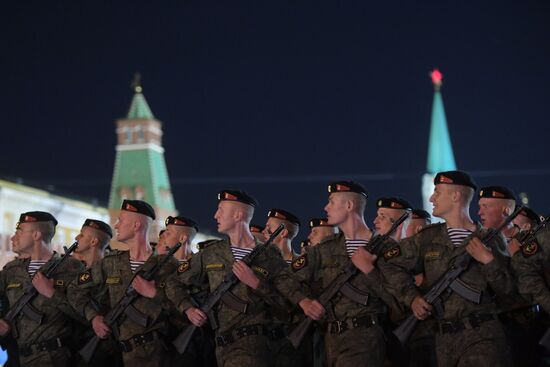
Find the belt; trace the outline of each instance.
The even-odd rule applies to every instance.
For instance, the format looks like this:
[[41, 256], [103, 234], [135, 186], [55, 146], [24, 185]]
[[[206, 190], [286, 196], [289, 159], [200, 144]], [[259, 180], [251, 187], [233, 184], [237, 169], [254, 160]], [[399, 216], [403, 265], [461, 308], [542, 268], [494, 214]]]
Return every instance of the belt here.
[[375, 315], [364, 315], [366, 316], [348, 318], [344, 320], [340, 320], [334, 321], [328, 323], [328, 332], [332, 334], [338, 334], [350, 329], [361, 327], [367, 327], [367, 328], [380, 323], [380, 320], [378, 316], [374, 314]]
[[154, 330], [143, 334], [137, 334], [126, 340], [119, 341], [118, 343], [121, 350], [126, 353], [132, 351], [136, 347], [150, 342], [156, 340], [160, 339], [157, 331]]
[[231, 344], [237, 340], [244, 337], [254, 335], [269, 335], [269, 330], [265, 326], [261, 325], [249, 325], [251, 326], [246, 326], [235, 328], [216, 337], [216, 345], [222, 347]]
[[453, 333], [459, 332], [468, 329], [473, 329], [479, 327], [483, 323], [488, 321], [497, 320], [496, 315], [492, 314], [478, 314], [476, 315], [471, 315], [459, 321], [440, 321], [436, 326], [436, 331], [442, 334]]
[[22, 347], [19, 350], [20, 355], [26, 357], [31, 355], [37, 353], [44, 351], [50, 351], [58, 349], [68, 344], [68, 339], [53, 338], [49, 340]]
[[277, 340], [286, 337], [289, 333], [287, 328], [283, 326], [278, 326], [269, 329], [267, 335], [271, 340]]

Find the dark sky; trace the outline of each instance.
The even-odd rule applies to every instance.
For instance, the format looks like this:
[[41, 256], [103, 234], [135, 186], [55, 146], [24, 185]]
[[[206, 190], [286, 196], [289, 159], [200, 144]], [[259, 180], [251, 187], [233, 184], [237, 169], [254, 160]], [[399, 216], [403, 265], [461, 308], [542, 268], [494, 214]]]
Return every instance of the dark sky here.
[[[428, 74], [436, 66], [444, 73], [443, 98], [458, 167], [472, 173], [479, 185], [500, 184], [529, 194], [532, 209], [546, 213], [550, 210], [549, 117], [550, 95], [550, 3], [546, 1], [483, 2], [471, 1], [320, 1], [230, 1], [223, 4], [201, 1], [12, 1], [2, 3], [0, 22], [2, 42], [0, 104], [3, 130], [0, 135], [1, 177], [22, 178], [25, 183], [42, 186], [53, 185], [56, 193], [96, 198], [107, 203], [115, 152], [115, 120], [126, 115], [133, 92], [129, 87], [134, 71], [142, 72], [144, 93], [156, 117], [163, 121], [165, 154], [177, 206], [182, 214], [196, 219], [203, 228], [214, 228], [215, 195], [221, 188], [240, 188], [251, 192], [260, 202], [255, 222], [264, 222], [269, 207], [280, 207], [297, 213], [303, 220], [322, 215], [326, 199], [326, 182], [337, 179], [356, 179], [367, 187], [370, 197], [400, 195], [420, 207], [420, 179], [425, 169], [433, 90]], [[371, 203], [365, 216], [370, 224], [375, 210]]]

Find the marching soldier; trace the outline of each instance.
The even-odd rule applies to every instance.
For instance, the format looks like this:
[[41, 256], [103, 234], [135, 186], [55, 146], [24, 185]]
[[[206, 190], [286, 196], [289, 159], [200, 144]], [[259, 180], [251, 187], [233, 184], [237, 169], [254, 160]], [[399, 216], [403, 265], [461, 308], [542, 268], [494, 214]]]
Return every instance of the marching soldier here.
[[541, 222], [540, 216], [535, 212], [531, 209], [527, 207], [524, 207], [516, 218], [514, 218], [513, 222], [520, 230], [524, 231], [528, 231], [530, 230]]
[[65, 259], [62, 265], [56, 269], [52, 277], [49, 279], [41, 272], [61, 257], [51, 249], [51, 241], [54, 236], [57, 220], [48, 212], [34, 211], [21, 214], [15, 233], [11, 238], [13, 250], [19, 257], [5, 265], [0, 277], [0, 296], [6, 296], [11, 306], [15, 304], [29, 286], [35, 288], [38, 293], [28, 304], [30, 308], [35, 310], [35, 315], [25, 312], [10, 324], [0, 318], [0, 335], [4, 336], [10, 333], [15, 336], [18, 346], [21, 366], [71, 366], [71, 342], [73, 337], [74, 325], [70, 317], [76, 316], [67, 301], [65, 295], [67, 284], [84, 268], [81, 262], [71, 257]]
[[229, 239], [212, 242], [192, 258], [190, 262], [180, 264], [176, 273], [170, 280], [167, 289], [167, 294], [180, 312], [185, 313], [193, 324], [200, 327], [207, 321], [207, 316], [194, 304], [185, 290], [192, 284], [194, 279], [200, 279], [205, 276], [212, 292], [218, 287], [226, 275], [232, 272], [241, 281], [231, 289], [231, 300], [219, 303], [209, 321], [216, 326], [216, 354], [219, 367], [256, 366], [273, 366], [273, 359], [269, 350], [269, 329], [270, 319], [268, 306], [277, 295], [274, 291], [275, 288], [294, 304], [303, 308], [307, 315], [317, 319], [321, 317], [324, 310], [318, 302], [307, 298], [289, 270], [276, 247], [271, 246], [258, 256], [250, 266], [240, 261], [256, 247], [262, 244], [250, 234], [249, 225], [257, 202], [243, 191], [225, 190], [218, 194], [218, 208], [215, 214], [219, 232], [227, 235]]
[[329, 224], [327, 218], [312, 218], [309, 222], [310, 234], [309, 232], [308, 239], [311, 246], [316, 246], [326, 238], [332, 236], [338, 232], [337, 227]]
[[[406, 212], [412, 210], [411, 205], [406, 200], [395, 197], [383, 197], [376, 200], [377, 214], [373, 222], [375, 227], [376, 232], [382, 235], [387, 233], [391, 228], [394, 222], [402, 216]], [[405, 223], [402, 223], [391, 236], [395, 241], [399, 241], [402, 237]]]
[[[125, 366], [169, 366], [169, 357], [164, 346], [164, 337], [167, 331], [167, 315], [169, 304], [164, 293], [164, 277], [175, 270], [178, 262], [174, 259], [165, 265], [153, 280], [146, 280], [140, 274], [154, 267], [164, 255], [154, 255], [148, 241], [148, 233], [155, 216], [153, 208], [147, 202], [136, 200], [124, 200], [115, 227], [117, 231], [116, 239], [128, 245], [130, 251], [114, 251], [79, 275], [77, 280], [70, 285], [68, 297], [74, 308], [90, 322], [96, 335], [103, 339], [113, 334], [122, 352], [122, 358]], [[106, 325], [103, 313], [94, 306], [93, 295], [97, 292], [105, 292], [107, 306], [112, 308], [123, 298], [127, 289], [131, 284], [140, 296], [129, 308], [129, 312], [114, 325]]]
[[265, 242], [267, 239], [264, 234], [264, 232], [265, 226], [263, 226], [256, 224], [250, 224], [250, 231], [253, 236], [261, 242]]
[[275, 238], [273, 242], [279, 249], [284, 260], [289, 264], [296, 258], [300, 256], [293, 251], [292, 241], [298, 234], [301, 224], [298, 218], [293, 214], [285, 210], [272, 208], [268, 212], [268, 218], [263, 233], [265, 238], [268, 238], [277, 228], [281, 223], [285, 224], [285, 229]]
[[[423, 320], [434, 315], [437, 319], [436, 344], [438, 366], [504, 366], [510, 363], [507, 353], [507, 344], [502, 326], [496, 315], [497, 306], [492, 292], [500, 296], [514, 294], [514, 283], [506, 259], [506, 248], [502, 236], [485, 245], [479, 238], [486, 232], [472, 221], [469, 214], [469, 209], [476, 187], [469, 175], [461, 171], [439, 172], [434, 178], [435, 190], [430, 200], [433, 204], [433, 215], [443, 218], [445, 222], [428, 226], [412, 237], [404, 239], [396, 246], [384, 252], [384, 261], [380, 262], [388, 289], [403, 303], [409, 306], [418, 319]], [[472, 263], [460, 278], [469, 288], [482, 293], [481, 302], [477, 304], [455, 292], [445, 293], [441, 300], [440, 307], [432, 307], [422, 296], [451, 266], [457, 257], [462, 256], [466, 251], [472, 258]], [[412, 275], [414, 271], [418, 271], [419, 265], [425, 274], [424, 280], [420, 288], [416, 287]]]
[[422, 209], [413, 209], [411, 213], [411, 217], [406, 225], [405, 236], [402, 238], [411, 237], [417, 233], [423, 228], [430, 224], [431, 224], [431, 215], [426, 211]]

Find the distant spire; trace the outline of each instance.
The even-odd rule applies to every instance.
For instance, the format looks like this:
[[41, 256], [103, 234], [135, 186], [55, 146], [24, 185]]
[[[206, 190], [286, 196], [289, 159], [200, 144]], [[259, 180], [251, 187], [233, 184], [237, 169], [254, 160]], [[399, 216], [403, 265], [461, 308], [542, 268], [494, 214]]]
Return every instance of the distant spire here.
[[128, 113], [127, 118], [130, 119], [154, 119], [154, 116], [143, 94], [142, 95], [143, 88], [141, 82], [141, 74], [137, 72], [134, 74], [134, 78], [131, 84], [131, 88], [135, 91]]
[[427, 172], [432, 174], [442, 171], [455, 170], [456, 166], [447, 124], [443, 102], [440, 91], [442, 83], [443, 76], [438, 69], [434, 69], [430, 74], [434, 87], [434, 95], [431, 120], [431, 127], [429, 141], [427, 168]]

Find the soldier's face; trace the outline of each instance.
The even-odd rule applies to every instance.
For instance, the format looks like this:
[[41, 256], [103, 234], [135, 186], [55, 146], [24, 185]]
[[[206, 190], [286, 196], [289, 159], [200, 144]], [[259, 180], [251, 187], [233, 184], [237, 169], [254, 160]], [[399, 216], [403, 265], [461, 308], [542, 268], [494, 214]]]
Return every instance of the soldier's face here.
[[451, 211], [453, 205], [452, 196], [452, 190], [451, 185], [443, 184], [439, 184], [435, 186], [434, 192], [430, 198], [430, 202], [433, 204], [433, 208], [432, 215], [440, 217]]
[[117, 232], [116, 235], [116, 240], [123, 242], [133, 237], [134, 235], [134, 227], [135, 221], [134, 215], [138, 215], [125, 211], [121, 211], [119, 215], [118, 219], [114, 227]]
[[75, 239], [78, 243], [78, 245], [75, 251], [75, 253], [81, 253], [85, 252], [92, 246], [92, 242], [95, 237], [94, 237], [91, 229], [87, 227], [82, 227], [81, 231], [80, 232], [75, 238]]
[[420, 231], [427, 223], [425, 219], [411, 219], [406, 229], [405, 238], [411, 237]]
[[312, 228], [308, 237], [311, 246], [315, 246], [319, 244], [322, 240], [331, 235], [334, 234], [333, 229], [332, 227], [324, 226], [320, 226], [318, 227], [314, 227]]
[[523, 215], [519, 215], [515, 217], [513, 221], [512, 221], [514, 225], [518, 226], [522, 230], [529, 230], [532, 228], [532, 224], [530, 219], [527, 217]]
[[[262, 233], [265, 240], [263, 241], [267, 240], [273, 232], [277, 229], [281, 222], [280, 220], [270, 217], [269, 217], [267, 221], [264, 229]], [[280, 238], [282, 232], [276, 237]]]
[[234, 227], [236, 223], [235, 217], [235, 213], [237, 209], [235, 205], [228, 201], [221, 201], [218, 206], [218, 208], [213, 218], [217, 221], [217, 228], [219, 233], [226, 233]]
[[329, 197], [328, 202], [324, 209], [327, 214], [328, 224], [333, 225], [338, 225], [342, 223], [346, 220], [348, 214], [347, 207], [347, 203], [348, 201], [345, 195], [340, 194], [336, 193], [332, 193]]
[[[168, 225], [166, 230], [163, 234], [163, 236], [162, 247], [167, 248], [171, 248], [177, 244], [180, 240], [180, 232], [176, 227], [178, 226], [172, 225]], [[161, 245], [161, 241], [159, 241], [159, 245]]]
[[34, 233], [36, 232], [36, 228], [30, 223], [23, 223], [18, 225], [14, 234], [11, 238], [12, 246], [12, 251], [18, 254], [23, 254], [27, 253], [32, 250], [34, 242]]
[[479, 215], [483, 226], [487, 228], [496, 228], [502, 224], [507, 215], [506, 212], [506, 207], [503, 203], [503, 199], [480, 198], [478, 203], [479, 207], [478, 215]]
[[400, 212], [394, 209], [386, 208], [379, 208], [377, 211], [377, 215], [373, 221], [376, 231], [381, 235], [386, 234], [391, 228], [393, 224], [399, 217]]

